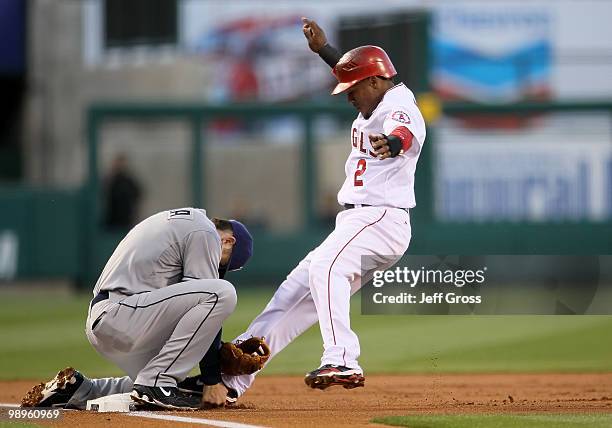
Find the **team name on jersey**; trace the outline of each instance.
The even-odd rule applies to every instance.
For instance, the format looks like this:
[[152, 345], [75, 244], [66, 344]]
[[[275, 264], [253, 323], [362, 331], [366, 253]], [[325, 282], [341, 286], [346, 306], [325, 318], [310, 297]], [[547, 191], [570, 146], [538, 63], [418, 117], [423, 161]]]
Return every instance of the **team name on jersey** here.
[[365, 142], [365, 138], [364, 133], [360, 131], [356, 128], [352, 128], [352, 146], [357, 149], [363, 154], [367, 154], [375, 159], [377, 157], [376, 153], [372, 152], [369, 148], [364, 147]]

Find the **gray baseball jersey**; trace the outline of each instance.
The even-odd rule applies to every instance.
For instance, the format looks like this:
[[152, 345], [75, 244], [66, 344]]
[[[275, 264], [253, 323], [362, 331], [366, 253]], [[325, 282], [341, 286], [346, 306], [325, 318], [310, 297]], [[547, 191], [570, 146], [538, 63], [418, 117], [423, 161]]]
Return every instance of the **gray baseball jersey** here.
[[219, 277], [218, 271], [221, 254], [221, 241], [214, 224], [207, 216], [205, 209], [182, 208], [161, 212], [146, 219], [134, 227], [120, 243], [107, 263], [94, 289], [94, 296], [103, 290], [110, 291], [125, 295], [131, 295], [156, 290], [189, 279], [215, 279]]
[[104, 395], [129, 392], [133, 384], [174, 387], [197, 365], [213, 342], [224, 321], [233, 311], [236, 305], [236, 292], [231, 283], [219, 278], [218, 268], [221, 256], [221, 240], [213, 222], [207, 218], [205, 209], [181, 208], [155, 214], [135, 226], [120, 243], [108, 261], [94, 289], [94, 297], [102, 291], [109, 292], [109, 298], [91, 304], [86, 324], [86, 334], [93, 347], [102, 355], [122, 368], [129, 375], [121, 378], [86, 379], [71, 399], [70, 406], [84, 408], [87, 401]]

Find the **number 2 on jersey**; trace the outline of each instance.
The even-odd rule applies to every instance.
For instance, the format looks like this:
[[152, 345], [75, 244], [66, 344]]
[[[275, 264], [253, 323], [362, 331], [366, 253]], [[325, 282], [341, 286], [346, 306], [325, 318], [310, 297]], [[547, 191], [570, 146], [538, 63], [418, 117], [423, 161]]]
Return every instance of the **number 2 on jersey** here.
[[363, 180], [359, 177], [365, 173], [367, 165], [365, 159], [359, 159], [356, 170], [354, 176], [354, 187], [363, 186]]

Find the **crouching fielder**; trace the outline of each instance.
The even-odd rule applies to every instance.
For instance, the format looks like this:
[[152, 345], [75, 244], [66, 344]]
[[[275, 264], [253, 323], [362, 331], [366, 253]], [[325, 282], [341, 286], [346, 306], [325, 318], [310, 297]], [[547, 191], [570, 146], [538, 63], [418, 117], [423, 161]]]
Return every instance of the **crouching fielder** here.
[[[96, 351], [122, 369], [128, 375], [120, 378], [89, 379], [71, 367], [60, 371], [55, 378], [32, 388], [22, 400], [22, 407], [60, 407], [84, 409], [88, 400], [119, 393], [129, 393], [136, 402], [172, 409], [195, 409], [200, 407], [202, 386], [199, 395], [183, 393], [177, 386], [206, 355], [218, 355], [222, 323], [233, 312], [237, 302], [236, 292], [232, 284], [222, 279], [226, 271], [240, 269], [252, 255], [252, 239], [246, 228], [235, 220], [209, 219], [203, 209], [181, 208], [155, 214], [135, 226], [120, 243], [107, 263], [94, 289], [86, 323], [87, 338]], [[220, 367], [214, 367], [212, 377], [220, 378]]]

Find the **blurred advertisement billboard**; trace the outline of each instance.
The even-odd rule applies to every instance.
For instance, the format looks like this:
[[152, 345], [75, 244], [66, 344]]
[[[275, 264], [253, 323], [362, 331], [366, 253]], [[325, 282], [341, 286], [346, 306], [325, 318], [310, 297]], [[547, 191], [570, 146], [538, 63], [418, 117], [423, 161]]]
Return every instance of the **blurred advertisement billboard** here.
[[439, 128], [436, 151], [435, 180], [436, 214], [439, 219], [445, 221], [601, 221], [612, 219], [612, 146], [609, 139], [612, 132], [612, 124], [606, 115], [553, 114], [539, 119], [537, 126], [513, 130], [469, 130], [450, 120]]

